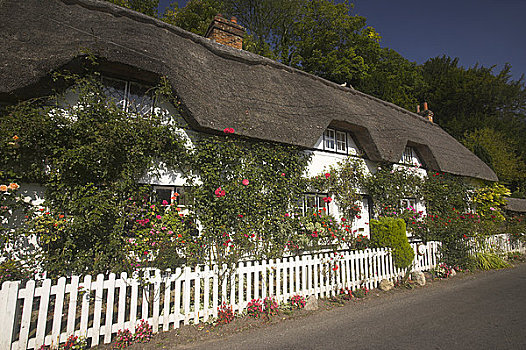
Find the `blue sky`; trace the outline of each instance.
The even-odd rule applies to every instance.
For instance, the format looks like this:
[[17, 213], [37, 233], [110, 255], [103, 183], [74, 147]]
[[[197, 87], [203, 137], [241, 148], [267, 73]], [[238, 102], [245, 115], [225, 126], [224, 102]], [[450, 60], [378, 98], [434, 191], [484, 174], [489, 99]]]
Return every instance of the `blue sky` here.
[[[487, 67], [495, 64], [499, 70], [506, 62], [511, 64], [514, 79], [518, 79], [526, 70], [526, 0], [444, 0], [440, 1], [420, 0], [355, 0], [353, 13], [366, 17], [368, 25], [374, 27], [382, 37], [381, 44], [395, 50], [411, 61], [422, 63], [429, 58], [444, 55], [459, 57], [460, 64], [467, 67], [478, 63]], [[160, 8], [167, 7], [173, 0], [160, 0]], [[187, 0], [177, 0], [182, 7]]]

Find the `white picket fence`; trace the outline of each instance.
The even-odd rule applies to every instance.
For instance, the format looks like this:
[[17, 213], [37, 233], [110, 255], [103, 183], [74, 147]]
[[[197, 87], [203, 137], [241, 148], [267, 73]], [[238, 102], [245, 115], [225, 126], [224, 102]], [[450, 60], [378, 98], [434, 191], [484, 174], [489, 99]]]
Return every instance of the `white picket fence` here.
[[486, 238], [485, 242], [486, 248], [497, 251], [506, 253], [509, 252], [515, 252], [526, 253], [526, 246], [519, 241], [513, 242], [507, 234], [497, 234], [499, 235], [494, 235]]
[[[49, 278], [42, 281], [29, 281], [23, 286], [18, 282], [5, 282], [0, 291], [0, 349], [37, 349], [43, 344], [47, 345], [64, 343], [70, 335], [86, 336], [92, 346], [111, 342], [118, 330], [129, 329], [133, 331], [141, 319], [147, 320], [155, 332], [177, 328], [182, 324], [205, 322], [210, 318], [217, 316], [218, 307], [223, 300], [232, 305], [235, 312], [242, 312], [250, 300], [270, 296], [274, 297], [279, 301], [285, 301], [295, 294], [306, 296], [326, 297], [335, 294], [340, 287], [354, 289], [364, 286], [375, 288], [382, 279], [395, 279], [402, 273], [394, 266], [390, 252], [386, 249], [368, 249], [363, 251], [351, 251], [306, 255], [266, 261], [240, 263], [233, 273], [221, 279], [218, 267], [201, 267], [177, 269], [173, 274], [155, 270], [147, 271], [143, 279], [131, 278], [124, 273], [117, 277], [114, 273], [107, 276], [99, 275], [94, 279], [88, 275], [81, 280], [78, 276], [58, 279], [55, 285]], [[417, 255], [417, 244], [412, 244], [415, 251], [414, 270], [428, 270], [437, 265], [439, 242], [428, 242], [422, 255]]]

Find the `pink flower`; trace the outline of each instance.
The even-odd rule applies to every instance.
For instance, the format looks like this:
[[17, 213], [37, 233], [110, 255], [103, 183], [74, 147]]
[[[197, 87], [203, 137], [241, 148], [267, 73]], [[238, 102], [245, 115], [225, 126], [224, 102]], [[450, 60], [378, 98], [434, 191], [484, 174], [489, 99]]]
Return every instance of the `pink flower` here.
[[168, 205], [168, 202], [165, 200], [163, 200], [162, 205]]
[[222, 131], [225, 133], [228, 134], [232, 134], [236, 131], [232, 128], [226, 128]]
[[285, 176], [286, 174], [285, 173], [281, 173], [281, 176]]
[[242, 214], [238, 214], [238, 217], [241, 218], [244, 216]]
[[249, 180], [247, 179], [243, 179], [242, 182], [243, 185], [247, 186], [249, 184]]
[[225, 191], [220, 188], [222, 187], [218, 187], [215, 191], [215, 193], [214, 191], [216, 197], [219, 198], [220, 198], [226, 195]]
[[497, 209], [493, 207], [488, 208], [492, 211], [495, 211]]
[[290, 217], [290, 214], [289, 213], [285, 213], [284, 216], [286, 217]]
[[332, 198], [330, 197], [323, 197], [322, 199], [325, 203], [329, 203], [332, 202]]
[[331, 174], [327, 172], [326, 174], [325, 172], [325, 176], [327, 180], [329, 178]]
[[162, 218], [161, 215], [157, 215], [156, 218], [160, 220]]

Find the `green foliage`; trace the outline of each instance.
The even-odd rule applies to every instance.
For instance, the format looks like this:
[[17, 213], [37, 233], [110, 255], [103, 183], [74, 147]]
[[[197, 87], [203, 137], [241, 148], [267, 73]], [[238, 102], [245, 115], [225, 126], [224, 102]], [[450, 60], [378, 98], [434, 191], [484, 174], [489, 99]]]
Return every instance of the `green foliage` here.
[[[184, 142], [180, 140], [174, 125], [163, 123], [159, 115], [128, 115], [105, 98], [98, 75], [90, 75], [82, 78], [70, 75], [62, 75], [56, 77], [70, 84], [79, 97], [73, 106], [66, 105], [64, 97], [58, 95], [52, 98], [28, 101], [6, 109], [1, 119], [6, 121], [0, 128], [0, 139], [6, 139], [18, 136], [16, 152], [2, 152], [11, 145], [2, 143], [1, 148], [0, 166], [15, 179], [26, 182], [37, 182], [46, 186], [45, 210], [32, 221], [30, 216], [26, 225], [22, 225], [18, 233], [35, 234], [41, 249], [42, 266], [50, 275], [92, 272], [122, 271], [128, 264], [126, 260], [127, 253], [122, 249], [124, 237], [128, 234], [124, 224], [126, 220], [122, 210], [126, 205], [128, 198], [139, 190], [138, 180], [149, 168], [154, 170], [160, 159], [170, 165], [181, 160], [181, 155], [185, 153]], [[62, 101], [54, 106], [53, 101]]]
[[184, 7], [179, 8], [177, 2], [174, 2], [171, 7], [166, 9], [162, 18], [163, 21], [172, 24], [181, 28], [199, 35], [204, 36], [215, 15], [222, 13], [224, 6], [221, 1], [213, 0], [189, 0]]
[[501, 209], [506, 205], [505, 197], [510, 196], [510, 191], [501, 184], [495, 183], [493, 185], [477, 189], [473, 201], [477, 207], [477, 211], [482, 217], [494, 219], [494, 221], [501, 222], [505, 220], [504, 214]]
[[180, 207], [176, 207], [173, 203], [153, 203], [140, 197], [136, 198], [130, 197], [126, 209], [127, 217], [128, 237], [126, 243], [126, 251], [131, 253], [130, 259], [131, 269], [150, 267], [155, 267], [163, 270], [184, 265], [188, 260], [192, 260], [198, 253], [198, 246], [197, 229], [195, 220], [190, 213], [184, 214]]
[[460, 212], [464, 212], [468, 210], [468, 205], [470, 202], [470, 194], [472, 191], [472, 187], [468, 185], [462, 177], [430, 170], [428, 171], [426, 180], [422, 189], [423, 195], [425, 199], [427, 212], [436, 215], [442, 215], [447, 213], [454, 208]]
[[475, 268], [483, 270], [499, 269], [504, 268], [510, 267], [510, 264], [499, 255], [495, 253], [489, 252], [478, 252], [473, 255], [472, 260], [472, 264]]
[[424, 81], [421, 69], [415, 62], [411, 62], [392, 49], [386, 48], [382, 48], [374, 51], [376, 55], [368, 55], [366, 61], [371, 69], [367, 73], [360, 81], [355, 81], [353, 86], [359, 90], [412, 111], [414, 111], [415, 106], [420, 102], [417, 98], [417, 93], [424, 88]]
[[360, 212], [359, 202], [361, 201], [361, 195], [357, 192], [360, 185], [360, 179], [364, 178], [365, 170], [364, 162], [348, 156], [347, 158], [330, 167], [329, 170], [311, 179], [309, 186], [317, 192], [326, 192], [332, 194], [338, 205], [339, 210], [348, 221], [352, 222]]
[[519, 149], [516, 140], [509, 137], [503, 132], [497, 131], [488, 127], [475, 130], [470, 132], [466, 132], [463, 144], [473, 152], [494, 170], [500, 181], [509, 184], [515, 181], [523, 180], [526, 176], [525, 164], [518, 151]]
[[401, 219], [383, 217], [377, 220], [371, 220], [370, 224], [371, 228], [371, 245], [374, 247], [387, 247], [391, 248], [395, 265], [399, 268], [403, 269], [407, 269], [411, 267], [414, 257], [414, 252], [408, 241], [406, 234], [406, 227], [405, 222]]
[[[524, 189], [524, 177], [526, 141], [526, 89], [522, 78], [516, 81], [511, 79], [511, 66], [507, 65], [499, 72], [494, 72], [494, 66], [489, 68], [476, 65], [467, 69], [458, 65], [458, 58], [453, 59], [449, 57], [443, 56], [430, 59], [421, 67], [425, 84], [418, 96], [419, 101], [428, 101], [434, 113], [436, 122], [459, 141], [466, 137], [465, 142], [471, 149], [488, 161], [484, 153], [496, 158], [491, 160], [488, 165], [493, 166], [504, 181], [511, 181], [513, 190]], [[492, 129], [504, 137], [503, 141], [508, 144], [497, 151], [496, 145], [500, 143], [498, 138], [490, 138], [494, 132], [484, 129]], [[507, 164], [509, 157], [515, 157], [515, 164], [506, 169], [504, 164]], [[512, 180], [520, 177], [523, 180]]]
[[517, 215], [507, 215], [505, 223], [505, 231], [510, 234], [510, 237], [513, 243], [518, 242], [522, 242], [522, 243], [526, 242], [526, 216], [524, 215], [521, 216]]
[[[253, 141], [227, 134], [219, 136], [204, 136], [196, 141], [194, 168], [199, 175], [199, 183], [195, 189], [195, 211], [200, 221], [203, 244], [216, 262], [231, 265], [242, 257], [248, 254], [257, 258], [268, 258], [280, 256], [297, 225], [297, 220], [289, 213], [305, 190], [302, 174], [310, 158], [297, 147], [260, 141]], [[210, 262], [210, 256], [202, 256], [203, 262]]]
[[414, 168], [403, 167], [393, 168], [393, 165], [383, 165], [378, 167], [376, 172], [365, 177], [361, 180], [369, 195], [373, 198], [374, 206], [374, 210], [377, 215], [384, 216], [390, 216], [394, 212], [398, 213], [401, 212], [401, 202], [403, 198], [422, 198], [422, 192], [423, 181]]

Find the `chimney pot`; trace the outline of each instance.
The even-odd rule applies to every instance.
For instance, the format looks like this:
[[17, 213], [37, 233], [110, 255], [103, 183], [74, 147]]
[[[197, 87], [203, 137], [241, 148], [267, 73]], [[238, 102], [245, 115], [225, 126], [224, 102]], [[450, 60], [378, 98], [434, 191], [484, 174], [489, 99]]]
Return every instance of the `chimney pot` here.
[[416, 108], [416, 112], [419, 113], [420, 113], [420, 105], [417, 105]]
[[231, 22], [237, 24], [237, 18], [234, 16], [231, 17]]
[[426, 102], [424, 102], [424, 111], [428, 110], [428, 103]]

